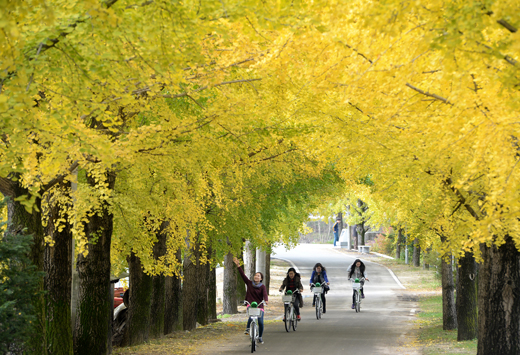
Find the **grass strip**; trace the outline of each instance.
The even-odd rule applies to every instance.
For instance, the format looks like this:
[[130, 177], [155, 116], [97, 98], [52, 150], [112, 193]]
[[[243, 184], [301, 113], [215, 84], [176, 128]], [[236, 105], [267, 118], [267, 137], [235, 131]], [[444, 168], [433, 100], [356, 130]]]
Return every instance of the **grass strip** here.
[[419, 345], [423, 347], [423, 355], [433, 355], [468, 354], [477, 354], [477, 340], [465, 341], [457, 342], [457, 330], [453, 330], [449, 331], [443, 330], [442, 309], [442, 296], [423, 296], [419, 298], [419, 306], [421, 310], [418, 316], [416, 323], [419, 329], [418, 336]]
[[[473, 355], [477, 353], [477, 340], [465, 341], [457, 342], [457, 330], [447, 331], [443, 330], [441, 283], [440, 275], [434, 266], [426, 270], [421, 267], [414, 267], [410, 264], [406, 264], [401, 260], [381, 258], [369, 259], [385, 266], [392, 270], [407, 289], [406, 291], [418, 294], [418, 303], [420, 311], [415, 322], [415, 326], [417, 330], [417, 341], [412, 345], [421, 349], [424, 355], [440, 355], [463, 354]], [[437, 291], [435, 295], [430, 294], [431, 291]]]

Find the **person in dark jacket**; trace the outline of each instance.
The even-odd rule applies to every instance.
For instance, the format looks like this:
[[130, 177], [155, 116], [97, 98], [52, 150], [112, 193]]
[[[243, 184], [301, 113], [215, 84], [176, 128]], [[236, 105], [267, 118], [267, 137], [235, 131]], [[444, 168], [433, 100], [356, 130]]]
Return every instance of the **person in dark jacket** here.
[[[365, 268], [365, 264], [359, 259], [356, 259], [353, 264], [349, 267], [347, 271], [348, 279], [354, 281], [357, 277], [358, 279], [365, 278], [365, 281], [369, 281]], [[361, 297], [365, 298], [363, 285], [364, 287], [364, 281], [361, 281], [360, 289]], [[356, 308], [355, 307], [355, 293], [353, 290], [353, 300], [352, 309]]]
[[[284, 289], [286, 290], [290, 290], [294, 292], [295, 290], [299, 290], [300, 293], [298, 294], [294, 305], [297, 317], [297, 320], [301, 320], [300, 313], [300, 305], [304, 306], [303, 305], [303, 301], [302, 297], [301, 292], [303, 292], [303, 286], [301, 282], [301, 278], [299, 273], [297, 273], [295, 269], [292, 267], [288, 270], [286, 278], [283, 281], [282, 285], [281, 285], [279, 290], [281, 293]], [[286, 308], [284, 314], [284, 320], [285, 318]], [[285, 309], [287, 306], [285, 304]]]
[[340, 218], [337, 218], [335, 224], [333, 225], [334, 243], [334, 247], [336, 246], [336, 242], [340, 241], [339, 240], [339, 227], [341, 220]]
[[[247, 277], [241, 267], [238, 259], [234, 258], [233, 260], [237, 267], [240, 274], [246, 285], [246, 295], [245, 300], [250, 303], [257, 302], [262, 310], [264, 310], [264, 305], [259, 305], [264, 300], [266, 305], [268, 302], [268, 296], [266, 288], [264, 284], [262, 283], [263, 279], [263, 274], [260, 272], [255, 273], [252, 281]], [[262, 336], [264, 329], [264, 311], [262, 311], [261, 315], [258, 319], [259, 331], [259, 339], [260, 343], [264, 344]], [[248, 320], [247, 327], [245, 333], [249, 335], [249, 330], [251, 322], [250, 317]]]
[[[321, 293], [321, 297], [323, 305], [323, 313], [326, 313], [326, 304], [325, 295], [328, 291], [330, 289], [328, 285], [329, 285], [329, 281], [327, 277], [326, 269], [321, 263], [317, 263], [314, 267], [310, 280], [310, 284], [320, 283], [323, 287], [324, 292]], [[315, 306], [315, 299], [313, 296], [313, 302], [312, 306]]]

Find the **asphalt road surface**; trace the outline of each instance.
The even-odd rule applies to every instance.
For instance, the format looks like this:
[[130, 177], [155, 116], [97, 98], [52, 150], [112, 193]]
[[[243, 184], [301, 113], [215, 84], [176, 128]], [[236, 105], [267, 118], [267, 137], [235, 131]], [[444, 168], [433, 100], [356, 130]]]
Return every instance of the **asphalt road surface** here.
[[[267, 324], [263, 336], [265, 344], [259, 346], [257, 353], [282, 354], [286, 355], [297, 354], [358, 354], [362, 355], [381, 354], [417, 354], [405, 344], [409, 342], [415, 304], [404, 300], [399, 295], [403, 287], [387, 268], [361, 257], [366, 266], [370, 281], [365, 284], [365, 298], [361, 305], [361, 312], [357, 313], [352, 308], [352, 288], [346, 273], [348, 267], [355, 259], [356, 255], [349, 255], [333, 249], [331, 245], [302, 244], [287, 252], [283, 247], [275, 248], [273, 257], [291, 262], [301, 272], [304, 289], [304, 306], [301, 310], [302, 321], [298, 323], [297, 331], [286, 332], [283, 324]], [[309, 288], [309, 281], [313, 267], [318, 261], [326, 267], [331, 289], [327, 296], [327, 311], [319, 321], [316, 317]], [[243, 335], [243, 343], [222, 353], [227, 354], [243, 354], [251, 351], [247, 336]]]

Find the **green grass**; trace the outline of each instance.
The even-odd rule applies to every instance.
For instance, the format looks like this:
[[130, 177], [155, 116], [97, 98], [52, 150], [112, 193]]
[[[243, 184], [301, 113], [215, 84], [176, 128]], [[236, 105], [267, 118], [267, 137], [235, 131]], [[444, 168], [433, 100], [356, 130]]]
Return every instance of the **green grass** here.
[[228, 318], [232, 316], [231, 314], [219, 314], [218, 316], [217, 314], [217, 319]]
[[423, 347], [423, 355], [432, 355], [469, 354], [474, 355], [477, 351], [477, 340], [457, 342], [457, 330], [448, 331], [442, 330], [442, 296], [422, 296], [419, 300], [419, 305], [421, 312], [419, 313], [417, 323], [419, 327], [418, 338], [419, 342]]

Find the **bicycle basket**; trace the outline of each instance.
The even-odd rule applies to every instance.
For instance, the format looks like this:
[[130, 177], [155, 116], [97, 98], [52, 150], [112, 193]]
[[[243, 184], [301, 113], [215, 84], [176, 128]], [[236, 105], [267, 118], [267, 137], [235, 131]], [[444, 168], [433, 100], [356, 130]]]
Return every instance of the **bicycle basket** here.
[[293, 300], [293, 295], [282, 295], [282, 301], [285, 302], [292, 302]]
[[323, 293], [323, 287], [313, 287], [312, 292], [315, 294], [319, 294]]
[[361, 283], [354, 283], [356, 282], [352, 283], [353, 290], [354, 289], [355, 289], [359, 290], [361, 287]]
[[248, 307], [247, 312], [248, 316], [260, 316], [262, 311], [262, 310], [263, 309], [259, 308]]

